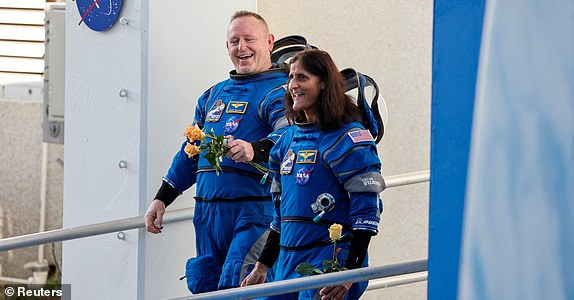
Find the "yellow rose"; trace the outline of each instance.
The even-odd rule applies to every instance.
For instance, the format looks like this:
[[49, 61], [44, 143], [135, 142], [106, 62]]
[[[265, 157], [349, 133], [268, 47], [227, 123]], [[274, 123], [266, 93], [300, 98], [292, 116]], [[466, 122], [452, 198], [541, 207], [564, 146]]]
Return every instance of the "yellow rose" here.
[[184, 150], [185, 152], [188, 156], [190, 158], [200, 153], [200, 151], [199, 147], [188, 142], [185, 147]]
[[329, 229], [329, 235], [332, 241], [333, 240], [339, 240], [341, 239], [342, 231], [342, 225], [335, 223], [331, 225]]
[[194, 126], [190, 125], [188, 126], [185, 131], [184, 134], [190, 141], [200, 141], [204, 139], [205, 135], [205, 133], [199, 128], [197, 124], [192, 125]]

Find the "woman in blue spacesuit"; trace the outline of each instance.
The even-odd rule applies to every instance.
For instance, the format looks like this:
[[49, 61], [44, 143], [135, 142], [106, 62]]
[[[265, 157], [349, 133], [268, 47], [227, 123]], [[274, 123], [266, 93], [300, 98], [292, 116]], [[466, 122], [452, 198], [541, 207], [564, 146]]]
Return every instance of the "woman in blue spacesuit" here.
[[[342, 224], [344, 237], [336, 246], [342, 250], [337, 254], [341, 264], [348, 270], [367, 266], [367, 250], [371, 237], [377, 234], [382, 206], [379, 195], [386, 187], [380, 170], [381, 165], [373, 138], [360, 122], [359, 111], [353, 100], [344, 91], [343, 79], [329, 54], [320, 50], [306, 50], [297, 54], [291, 62], [288, 85], [288, 92], [285, 97], [286, 116], [292, 126], [284, 133], [271, 150], [269, 165], [274, 174], [274, 180], [271, 187], [276, 208], [270, 234], [263, 251], [250, 275], [243, 281], [242, 286], [263, 283], [268, 269], [276, 263], [275, 281], [301, 277], [295, 270], [298, 263], [309, 262], [316, 268], [322, 268], [322, 261], [332, 258], [334, 249], [329, 239], [328, 227], [335, 223]], [[366, 288], [367, 282], [351, 283], [315, 290], [307, 290], [277, 297], [283, 299], [358, 299]]]

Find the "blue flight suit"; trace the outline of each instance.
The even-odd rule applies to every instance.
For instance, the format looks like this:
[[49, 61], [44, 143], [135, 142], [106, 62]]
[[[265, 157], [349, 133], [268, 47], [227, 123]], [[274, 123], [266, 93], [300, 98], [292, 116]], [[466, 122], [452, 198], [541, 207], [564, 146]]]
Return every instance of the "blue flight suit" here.
[[[189, 260], [186, 265], [186, 276], [191, 293], [198, 293], [240, 286], [241, 282], [253, 267], [266, 241], [273, 212], [269, 183], [260, 184], [262, 174], [247, 163], [236, 163], [227, 157], [220, 163], [223, 172], [217, 175], [214, 169], [203, 156], [189, 158], [184, 151], [186, 140], [174, 158], [171, 166], [163, 180], [180, 193], [184, 191], [196, 183], [196, 201], [193, 221], [195, 225], [197, 257]], [[194, 122], [205, 132], [213, 131], [215, 135], [232, 135], [236, 138], [251, 142], [270, 138], [274, 143], [287, 125], [283, 103], [287, 74], [283, 68], [274, 68], [255, 74], [239, 75], [232, 71], [229, 79], [219, 83], [208, 90], [199, 98], [195, 113]]]
[[[321, 133], [312, 123], [291, 125], [272, 149], [270, 155], [270, 167], [274, 174], [272, 193], [277, 196], [276, 210], [271, 227], [273, 231], [280, 232], [280, 252], [276, 264], [275, 280], [291, 279], [301, 277], [294, 269], [300, 262], [309, 262], [316, 268], [323, 269], [322, 262], [333, 258], [333, 244], [328, 242], [329, 238], [328, 227], [334, 223], [343, 224], [343, 232], [348, 238], [354, 230], [365, 230], [377, 234], [382, 206], [379, 194], [386, 187], [380, 171], [381, 165], [375, 144], [369, 132], [358, 122], [344, 124], [340, 129]], [[319, 214], [310, 207], [324, 193], [329, 193], [335, 200], [334, 207], [320, 218], [318, 222], [312, 221]], [[313, 299], [319, 290], [309, 290], [276, 297], [278, 299]], [[358, 299], [366, 288], [368, 282], [354, 283], [347, 294], [347, 299]], [[339, 265], [344, 266], [350, 244], [349, 239], [344, 239], [337, 243], [337, 248], [343, 248], [338, 254]], [[362, 267], [367, 266], [369, 258], [365, 258]]]

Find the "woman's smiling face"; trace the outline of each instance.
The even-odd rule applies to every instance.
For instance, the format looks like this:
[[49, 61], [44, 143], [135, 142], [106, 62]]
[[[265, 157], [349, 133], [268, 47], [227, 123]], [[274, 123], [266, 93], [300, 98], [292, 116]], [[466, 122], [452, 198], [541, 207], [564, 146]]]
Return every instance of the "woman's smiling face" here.
[[314, 121], [315, 117], [315, 107], [322, 89], [323, 83], [319, 77], [308, 72], [302, 67], [298, 60], [291, 64], [290, 69], [288, 87], [289, 92], [293, 100], [293, 111], [304, 111], [307, 121]]

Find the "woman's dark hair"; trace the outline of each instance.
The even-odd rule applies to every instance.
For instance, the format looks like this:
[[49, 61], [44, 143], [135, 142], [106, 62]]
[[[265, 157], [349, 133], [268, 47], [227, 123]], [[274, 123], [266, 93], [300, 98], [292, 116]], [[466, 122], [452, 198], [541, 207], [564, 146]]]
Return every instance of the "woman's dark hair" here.
[[[298, 62], [301, 68], [313, 75], [317, 76], [323, 83], [325, 87], [321, 90], [315, 105], [315, 113], [317, 117], [317, 126], [320, 131], [327, 131], [337, 129], [341, 127], [344, 123], [348, 123], [360, 119], [358, 108], [351, 97], [345, 93], [343, 78], [337, 67], [331, 57], [327, 52], [316, 49], [311, 49], [300, 52], [294, 56], [290, 63], [291, 64]], [[304, 112], [298, 112], [293, 110], [293, 98], [288, 90], [284, 99], [286, 117], [291, 124], [299, 120], [304, 116]]]

